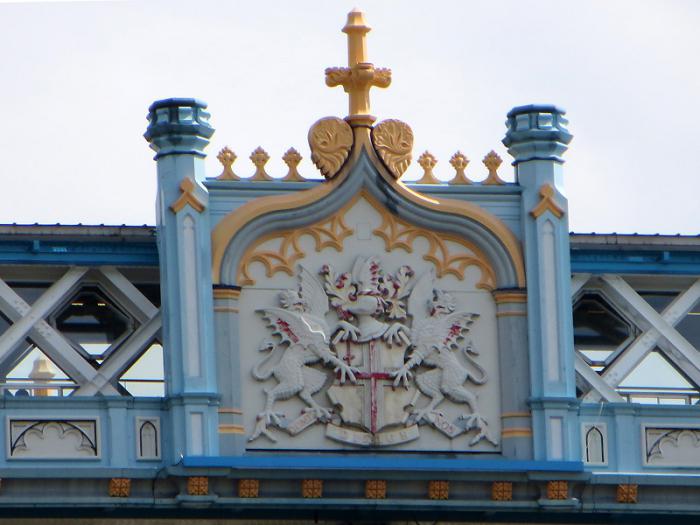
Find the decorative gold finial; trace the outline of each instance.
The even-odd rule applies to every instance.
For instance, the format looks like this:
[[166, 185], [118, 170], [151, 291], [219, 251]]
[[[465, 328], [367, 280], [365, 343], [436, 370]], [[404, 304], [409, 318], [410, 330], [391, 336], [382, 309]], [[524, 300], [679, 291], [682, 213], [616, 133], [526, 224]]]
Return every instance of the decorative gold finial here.
[[393, 119], [389, 119], [381, 122], [373, 128], [371, 136], [374, 147], [380, 157], [393, 176], [398, 180], [406, 170], [410, 164], [412, 157], [412, 149], [414, 137], [411, 129], [406, 123]]
[[348, 68], [326, 68], [326, 84], [330, 87], [341, 85], [349, 96], [349, 114], [346, 120], [352, 125], [359, 125], [370, 126], [376, 119], [370, 113], [369, 89], [374, 86], [382, 88], [388, 87], [391, 82], [391, 70], [383, 68], [375, 68], [373, 64], [369, 63], [367, 58], [366, 35], [371, 29], [365, 22], [364, 15], [361, 11], [355, 9], [348, 14], [347, 24], [342, 29], [348, 36]]
[[472, 181], [465, 175], [465, 170], [470, 161], [468, 159], [464, 154], [458, 151], [450, 158], [450, 163], [456, 171], [454, 178], [449, 181], [448, 184], [453, 185], [465, 185], [472, 184]]
[[256, 168], [256, 172], [250, 180], [253, 181], [271, 181], [275, 179], [268, 174], [267, 174], [264, 167], [270, 158], [266, 151], [262, 147], [258, 147], [251, 153], [250, 158]]
[[418, 164], [423, 168], [424, 172], [424, 176], [415, 183], [418, 184], [440, 184], [441, 181], [435, 177], [432, 170], [437, 163], [437, 159], [433, 155], [426, 150], [418, 159]]
[[281, 180], [288, 182], [304, 182], [306, 179], [298, 173], [297, 166], [303, 158], [295, 148], [289, 148], [282, 157], [282, 159], [289, 168], [287, 175]]
[[236, 154], [227, 146], [226, 146], [218, 152], [217, 158], [223, 167], [223, 172], [216, 178], [219, 180], [240, 180], [240, 178], [234, 173], [232, 169], [232, 165], [237, 158]]
[[497, 172], [498, 168], [502, 164], [502, 160], [496, 152], [492, 150], [484, 158], [482, 162], [488, 168], [488, 177], [483, 182], [484, 185], [502, 185], [506, 182], [500, 178]]

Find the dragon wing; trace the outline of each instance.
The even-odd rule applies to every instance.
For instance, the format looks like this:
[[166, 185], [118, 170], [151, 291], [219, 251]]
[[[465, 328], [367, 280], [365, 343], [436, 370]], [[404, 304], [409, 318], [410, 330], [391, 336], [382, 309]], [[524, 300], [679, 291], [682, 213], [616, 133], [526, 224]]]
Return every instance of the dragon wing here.
[[479, 314], [461, 311], [459, 312], [454, 312], [441, 318], [441, 330], [443, 337], [443, 345], [450, 347], [454, 345], [469, 332], [470, 327], [479, 316]]
[[299, 285], [300, 295], [305, 302], [310, 313], [319, 318], [324, 318], [329, 309], [328, 298], [323, 286], [315, 276], [307, 269], [303, 266], [300, 267], [299, 277], [300, 281]]
[[358, 292], [376, 291], [378, 289], [380, 273], [380, 267], [377, 259], [374, 255], [366, 258], [358, 257], [355, 262], [352, 269], [352, 276], [353, 280], [358, 286]]
[[417, 280], [413, 286], [407, 304], [407, 312], [412, 316], [414, 328], [422, 320], [429, 316], [430, 311], [429, 304], [433, 297], [433, 292], [435, 277], [433, 268], [422, 274]]
[[299, 344], [306, 345], [314, 343], [321, 347], [327, 345], [329, 340], [329, 330], [324, 319], [315, 316], [307, 313], [301, 313], [280, 308], [273, 307], [259, 310], [258, 310], [273, 330], [273, 334], [280, 336], [282, 343], [287, 342], [291, 344]]
[[427, 317], [420, 322], [414, 325], [411, 339], [414, 346], [428, 350], [432, 349], [449, 348], [456, 344], [469, 330], [469, 328], [480, 315], [468, 312], [455, 312], [448, 315], [442, 316]]

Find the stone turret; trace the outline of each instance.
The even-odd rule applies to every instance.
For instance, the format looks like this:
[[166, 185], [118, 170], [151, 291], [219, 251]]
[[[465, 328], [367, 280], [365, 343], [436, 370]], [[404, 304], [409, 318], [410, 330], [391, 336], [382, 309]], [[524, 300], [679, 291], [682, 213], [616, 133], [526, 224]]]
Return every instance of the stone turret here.
[[571, 272], [569, 249], [567, 202], [563, 194], [562, 175], [563, 155], [573, 136], [564, 128], [567, 123], [562, 109], [551, 105], [528, 105], [514, 108], [507, 114], [507, 132], [503, 142], [514, 159], [516, 180], [522, 188], [521, 222], [528, 284], [528, 324], [531, 377], [531, 399], [534, 433], [535, 459], [561, 460], [579, 458], [578, 430], [572, 422], [576, 403], [570, 276]]
[[149, 126], [144, 136], [156, 154], [158, 176], [157, 207], [158, 245], [160, 258], [161, 296], [164, 307], [163, 326], [163, 345], [165, 350], [167, 394], [173, 407], [171, 415], [172, 458], [177, 461], [181, 455], [211, 455], [217, 452], [216, 382], [213, 337], [210, 226], [207, 191], [197, 182], [204, 177], [204, 150], [215, 130], [209, 125], [205, 103], [195, 99], [172, 98], [155, 102], [149, 108]]

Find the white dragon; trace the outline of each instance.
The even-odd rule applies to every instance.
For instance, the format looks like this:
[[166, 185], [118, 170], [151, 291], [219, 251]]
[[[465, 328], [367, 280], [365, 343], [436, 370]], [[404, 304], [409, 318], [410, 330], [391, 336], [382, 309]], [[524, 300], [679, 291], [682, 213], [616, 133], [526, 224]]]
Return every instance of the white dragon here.
[[457, 347], [479, 315], [463, 311], [455, 311], [456, 305], [451, 295], [441, 290], [435, 289], [435, 278], [432, 270], [422, 275], [414, 285], [407, 304], [408, 312], [413, 318], [413, 326], [410, 334], [412, 354], [402, 368], [393, 372], [395, 387], [402, 384], [407, 387], [412, 376], [411, 369], [422, 364], [433, 368], [429, 371], [417, 374], [415, 379], [418, 390], [431, 399], [428, 405], [421, 409], [413, 411], [408, 423], [425, 421], [433, 423], [437, 407], [446, 397], [456, 403], [466, 404], [471, 412], [460, 415], [460, 419], [466, 421], [465, 430], [477, 429], [478, 433], [470, 442], [471, 446], [483, 439], [497, 445], [487, 429], [487, 421], [478, 413], [477, 396], [463, 386], [468, 379], [479, 385], [486, 383], [488, 379], [485, 370], [469, 357], [469, 353], [477, 355], [470, 342], [462, 347], [465, 357], [477, 370], [482, 377], [476, 379], [462, 364], [453, 349]]
[[[266, 400], [264, 410], [258, 414], [256, 428], [248, 441], [252, 441], [264, 435], [273, 441], [277, 441], [267, 428], [271, 424], [283, 428], [282, 415], [275, 412], [274, 405], [277, 400], [285, 400], [297, 395], [308, 405], [307, 411], [313, 411], [319, 420], [330, 419], [331, 412], [317, 403], [311, 396], [322, 388], [327, 379], [326, 374], [307, 365], [322, 361], [324, 365], [335, 366], [334, 372], [339, 374], [341, 384], [348, 380], [355, 384], [357, 370], [339, 359], [329, 346], [331, 331], [324, 317], [329, 309], [327, 296], [322, 285], [307, 269], [301, 266], [299, 274], [299, 293], [289, 290], [281, 294], [281, 302], [284, 308], [274, 307], [258, 310], [273, 330], [273, 335], [279, 336], [280, 342], [266, 341], [259, 350], [271, 352], [253, 368], [252, 373], [257, 380], [264, 381], [274, 376], [278, 384], [265, 390]], [[285, 351], [278, 362], [266, 372], [260, 371], [279, 347]]]

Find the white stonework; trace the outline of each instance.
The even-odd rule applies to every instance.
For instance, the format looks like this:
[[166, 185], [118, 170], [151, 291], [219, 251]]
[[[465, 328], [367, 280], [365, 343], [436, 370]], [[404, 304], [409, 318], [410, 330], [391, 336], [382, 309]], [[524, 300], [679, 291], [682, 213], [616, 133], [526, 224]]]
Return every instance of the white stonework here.
[[643, 426], [643, 464], [650, 466], [657, 466], [668, 467], [673, 466], [700, 467], [700, 427], [694, 426], [674, 427], [669, 425], [664, 427]]
[[100, 453], [98, 438], [98, 420], [54, 419], [7, 419], [7, 424], [8, 446], [7, 457], [13, 459], [99, 459]]
[[[468, 265], [461, 280], [452, 274], [437, 278], [434, 263], [424, 258], [430, 246], [422, 237], [415, 238], [411, 252], [399, 247], [388, 253], [385, 241], [373, 232], [383, 224], [381, 214], [368, 202], [360, 198], [343, 218], [354, 234], [344, 239], [341, 251], [329, 245], [317, 252], [314, 238], [302, 235], [298, 243], [305, 256], [296, 261], [297, 276], [279, 272], [267, 277], [263, 264], [253, 263], [248, 270], [255, 284], [242, 289], [239, 318], [241, 358], [238, 380], [242, 382], [244, 422], [250, 449], [332, 450], [366, 448], [394, 450], [499, 451], [500, 428], [500, 393], [495, 305], [490, 292], [477, 286], [483, 277], [480, 268]], [[448, 240], [449, 248], [464, 253], [468, 248]], [[276, 250], [274, 239], [259, 248]]]

